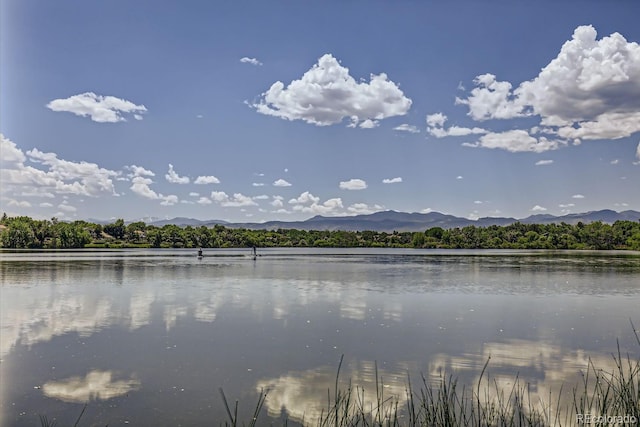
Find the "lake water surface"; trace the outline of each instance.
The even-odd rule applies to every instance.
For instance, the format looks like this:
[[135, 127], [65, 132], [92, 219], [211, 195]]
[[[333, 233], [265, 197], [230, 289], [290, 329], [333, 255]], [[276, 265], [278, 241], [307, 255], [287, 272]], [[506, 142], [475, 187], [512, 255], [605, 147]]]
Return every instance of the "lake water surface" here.
[[0, 426], [39, 426], [39, 415], [57, 419], [59, 425], [72, 425], [88, 401], [81, 425], [217, 425], [226, 418], [220, 387], [231, 402], [239, 398], [241, 419], [247, 420], [261, 389], [270, 389], [262, 418], [287, 416], [289, 420], [313, 422], [326, 405], [327, 390], [333, 388], [340, 356], [345, 355], [340, 377], [368, 390], [375, 387], [376, 369], [383, 382], [385, 395], [397, 395], [402, 405], [409, 376], [419, 384], [421, 375], [433, 382], [452, 373], [463, 383], [473, 385], [489, 356], [488, 372], [497, 383], [508, 387], [516, 376], [531, 385], [531, 392], [542, 398], [576, 384], [590, 357], [597, 367], [609, 368], [619, 339], [621, 350], [637, 359], [640, 353], [630, 321], [640, 328], [640, 253], [629, 252], [463, 251], [348, 249], [263, 249], [255, 261], [246, 250], [205, 250], [205, 258], [198, 260], [193, 250], [121, 250], [0, 253]]

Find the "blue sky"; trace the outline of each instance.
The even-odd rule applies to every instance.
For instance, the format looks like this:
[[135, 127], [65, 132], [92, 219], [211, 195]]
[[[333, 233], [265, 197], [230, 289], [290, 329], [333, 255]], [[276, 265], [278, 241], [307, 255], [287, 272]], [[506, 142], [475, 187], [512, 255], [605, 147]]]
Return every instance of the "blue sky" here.
[[525, 217], [536, 213], [560, 214], [600, 209], [640, 210], [640, 131], [640, 3], [636, 1], [489, 1], [211, 2], [2, 0], [0, 14], [0, 130], [2, 134], [0, 206], [7, 214], [59, 219], [170, 218], [178, 216], [236, 221], [298, 220], [317, 215], [349, 215], [390, 209], [411, 212], [437, 211], [466, 217], [501, 216]]

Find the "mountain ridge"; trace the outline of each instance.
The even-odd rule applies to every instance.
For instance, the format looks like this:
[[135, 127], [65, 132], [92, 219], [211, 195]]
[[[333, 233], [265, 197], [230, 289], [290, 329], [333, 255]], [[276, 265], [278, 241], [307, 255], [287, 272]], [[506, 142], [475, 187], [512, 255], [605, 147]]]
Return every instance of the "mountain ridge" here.
[[423, 231], [429, 228], [438, 227], [446, 229], [473, 225], [478, 227], [499, 226], [504, 226], [518, 222], [528, 224], [538, 223], [543, 224], [558, 223], [562, 222], [573, 225], [579, 222], [587, 223], [599, 221], [611, 224], [619, 220], [640, 221], [640, 212], [632, 210], [618, 212], [608, 209], [594, 211], [556, 216], [548, 214], [538, 214], [519, 219], [508, 217], [484, 217], [474, 220], [438, 212], [420, 213], [413, 213], [390, 210], [352, 216], [338, 216], [334, 217], [318, 215], [305, 220], [295, 221], [270, 221], [259, 223], [250, 223], [230, 222], [219, 220], [200, 220], [181, 217], [150, 222], [148, 225], [162, 226], [168, 224], [172, 224], [180, 226], [203, 226], [212, 227], [216, 225], [221, 225], [231, 228], [242, 228], [258, 230], [294, 229], [326, 231], [382, 231], [387, 232], [400, 231]]

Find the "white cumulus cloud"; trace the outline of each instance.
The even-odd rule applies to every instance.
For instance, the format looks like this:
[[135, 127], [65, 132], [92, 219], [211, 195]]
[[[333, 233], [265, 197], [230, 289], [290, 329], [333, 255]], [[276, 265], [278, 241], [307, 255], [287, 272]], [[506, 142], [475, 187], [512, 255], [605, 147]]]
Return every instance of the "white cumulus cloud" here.
[[356, 203], [347, 207], [347, 213], [354, 215], [365, 215], [374, 213], [383, 210], [383, 206], [378, 205], [376, 204], [371, 206], [365, 203]]
[[136, 176], [131, 179], [132, 184], [129, 189], [134, 193], [140, 196], [150, 199], [159, 199], [160, 195], [151, 189], [150, 186], [153, 182], [151, 179], [140, 176]]
[[32, 206], [28, 201], [20, 201], [12, 199], [10, 199], [7, 204], [9, 206], [24, 208], [28, 208]]
[[19, 149], [15, 143], [9, 139], [4, 137], [4, 135], [0, 134], [0, 165], [8, 164], [15, 165], [22, 165], [26, 161], [26, 157], [21, 149]]
[[393, 178], [386, 178], [381, 181], [385, 184], [390, 184], [399, 183], [403, 182], [403, 181], [402, 177], [397, 177]]
[[252, 198], [241, 193], [234, 193], [232, 197], [228, 195], [222, 191], [215, 192], [215, 191], [211, 193], [211, 199], [215, 202], [224, 207], [238, 207], [257, 206], [257, 204]]
[[323, 126], [340, 123], [346, 118], [352, 121], [352, 126], [371, 127], [380, 119], [407, 114], [413, 101], [406, 97], [396, 84], [388, 79], [385, 73], [371, 74], [369, 82], [363, 81], [357, 82], [349, 73], [349, 69], [343, 66], [330, 54], [324, 54], [318, 62], [299, 79], [291, 82], [286, 86], [280, 81], [275, 82], [261, 97], [259, 101], [250, 105], [260, 113], [290, 120], [302, 120], [308, 123]]
[[86, 117], [90, 117], [92, 121], [103, 123], [112, 123], [126, 121], [122, 114], [125, 113], [133, 113], [138, 121], [142, 119], [141, 113], [148, 111], [144, 105], [137, 105], [129, 101], [112, 96], [104, 96], [98, 95], [92, 92], [87, 92], [62, 99], [55, 99], [47, 104], [47, 108], [57, 112], [70, 112], [79, 116]]
[[434, 113], [436, 114], [427, 115], [426, 119], [427, 123], [427, 132], [435, 137], [440, 138], [451, 136], [465, 136], [475, 134], [485, 134], [489, 132], [485, 129], [476, 127], [471, 128], [456, 126], [455, 125], [445, 129], [444, 125], [447, 120], [447, 116], [441, 113]]
[[473, 143], [463, 143], [462, 145], [470, 147], [480, 147], [494, 149], [503, 149], [512, 152], [534, 152], [539, 153], [557, 149], [566, 144], [566, 142], [559, 140], [550, 140], [543, 136], [538, 138], [531, 136], [526, 130], [511, 130], [498, 133], [489, 133], [483, 136], [477, 141]]
[[60, 210], [68, 213], [75, 212], [78, 210], [73, 206], [63, 203], [58, 205], [58, 209], [60, 209]]
[[349, 190], [362, 190], [367, 188], [367, 186], [366, 181], [365, 181], [361, 179], [351, 179], [348, 181], [343, 181], [339, 183], [339, 187], [340, 189]]
[[187, 177], [182, 177], [177, 174], [174, 170], [173, 164], [169, 164], [169, 168], [168, 172], [165, 176], [166, 180], [171, 183], [180, 184], [188, 184], [191, 180]]
[[[359, 123], [358, 127], [365, 129], [370, 129], [375, 128], [379, 126], [379, 122], [380, 121], [376, 120], [367, 119]], [[354, 123], [353, 123], [349, 126], [354, 127], [355, 127]]]
[[420, 131], [416, 126], [407, 124], [402, 124], [392, 129], [399, 131], [407, 132], [412, 133], [420, 133]]
[[[288, 203], [293, 205], [293, 211], [305, 213], [327, 215], [334, 215], [342, 212], [343, 206], [341, 198], [335, 198], [329, 199], [322, 203], [320, 203], [320, 198], [306, 191], [301, 193], [299, 197], [290, 199]], [[272, 201], [275, 207], [277, 207]]]
[[256, 58], [246, 57], [242, 57], [239, 62], [246, 63], [256, 66], [260, 66], [264, 64]]
[[[118, 172], [102, 168], [96, 164], [82, 161], [76, 162], [61, 159], [54, 153], [46, 153], [34, 148], [25, 153], [12, 141], [0, 134], [0, 147], [2, 154], [2, 159], [0, 163], [0, 181], [2, 194], [19, 194], [27, 196], [46, 197], [51, 197], [55, 194], [68, 194], [95, 197], [106, 194], [116, 195], [113, 179], [118, 176]], [[25, 165], [27, 160], [39, 165], [41, 168]]]
[[284, 205], [283, 200], [284, 200], [282, 196], [274, 196], [273, 195], [272, 200], [270, 203], [273, 207], [278, 208], [282, 208]]
[[320, 199], [320, 198], [315, 196], [309, 192], [305, 191], [297, 198], [293, 198], [289, 200], [288, 204], [302, 204], [315, 203], [319, 203]]
[[283, 179], [279, 179], [274, 182], [273, 181], [273, 186], [280, 187], [288, 187], [292, 185], [292, 184], [287, 181]]
[[154, 173], [140, 166], [133, 165], [125, 168], [132, 171], [132, 175], [130, 176], [132, 185], [130, 186], [130, 190], [135, 194], [142, 197], [153, 200], [160, 200], [160, 204], [164, 206], [171, 206], [176, 204], [180, 201], [176, 195], [165, 195], [155, 192], [150, 186], [154, 181], [148, 176], [155, 176]]
[[531, 211], [536, 212], [543, 212], [547, 210], [547, 209], [539, 205], [535, 205], [532, 209], [531, 207]]
[[563, 44], [557, 56], [532, 80], [523, 82], [515, 90], [510, 82], [500, 81], [492, 74], [478, 75], [474, 81], [476, 86], [466, 99], [457, 98], [456, 103], [467, 105], [469, 109], [469, 116], [476, 120], [505, 119], [526, 116], [539, 116], [542, 125], [547, 126], [547, 131], [578, 144], [583, 140], [624, 138], [640, 131], [640, 44], [629, 42], [618, 32], [597, 40], [597, 33], [594, 27], [587, 25], [576, 28], [571, 39]]
[[221, 182], [220, 181], [217, 177], [213, 176], [198, 176], [194, 182], [194, 184], [218, 184]]

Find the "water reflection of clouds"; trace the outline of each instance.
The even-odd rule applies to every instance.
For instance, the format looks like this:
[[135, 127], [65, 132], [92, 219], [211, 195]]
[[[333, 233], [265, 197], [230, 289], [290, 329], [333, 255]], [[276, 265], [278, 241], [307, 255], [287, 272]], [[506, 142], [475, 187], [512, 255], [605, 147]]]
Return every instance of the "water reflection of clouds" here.
[[75, 293], [68, 289], [49, 289], [48, 295], [37, 288], [30, 288], [17, 293], [15, 288], [10, 291], [3, 289], [3, 298], [1, 318], [2, 327], [0, 341], [0, 355], [5, 356], [16, 343], [20, 342], [24, 345], [30, 346], [39, 342], [48, 341], [57, 336], [72, 332], [84, 337], [89, 336], [103, 327], [112, 323], [117, 314], [111, 301], [102, 297]]
[[133, 377], [125, 379], [114, 379], [114, 373], [110, 371], [103, 371], [95, 370], [88, 373], [83, 377], [78, 376], [59, 381], [51, 381], [46, 383], [41, 387], [44, 395], [67, 402], [78, 403], [84, 403], [93, 400], [106, 400], [127, 394], [140, 388], [140, 381]]
[[[590, 366], [594, 366], [607, 374], [617, 370], [612, 356], [596, 352], [587, 353], [582, 350], [568, 350], [559, 345], [555, 345], [548, 342], [515, 339], [502, 342], [486, 342], [478, 353], [457, 355], [438, 354], [433, 356], [429, 364], [429, 377], [431, 384], [436, 384], [447, 375], [462, 375], [465, 383], [476, 386], [480, 383], [481, 399], [485, 401], [496, 399], [499, 393], [509, 396], [517, 379], [520, 386], [528, 385], [527, 389], [530, 394], [530, 401], [537, 410], [547, 411], [552, 407], [556, 409], [568, 409], [572, 398], [572, 388], [582, 384], [582, 373], [586, 373]], [[481, 381], [481, 371], [488, 361], [487, 369]], [[491, 396], [485, 396], [488, 391]], [[561, 406], [556, 405], [560, 400]]]
[[[289, 419], [300, 422], [304, 419], [306, 425], [316, 425], [322, 414], [326, 415], [327, 411], [326, 401], [327, 391], [334, 392], [337, 371], [337, 367], [324, 366], [304, 371], [290, 371], [278, 377], [258, 381], [256, 385], [256, 391], [269, 390], [265, 403], [269, 416], [274, 417], [280, 416], [283, 410], [287, 413]], [[377, 406], [376, 397], [376, 367], [374, 362], [362, 360], [342, 367], [340, 374], [340, 386], [343, 391], [351, 384], [353, 392], [353, 398], [358, 400], [358, 404], [368, 411]], [[406, 403], [406, 366], [398, 364], [395, 369], [377, 369], [379, 385], [383, 393], [385, 399], [390, 398], [401, 407]]]

